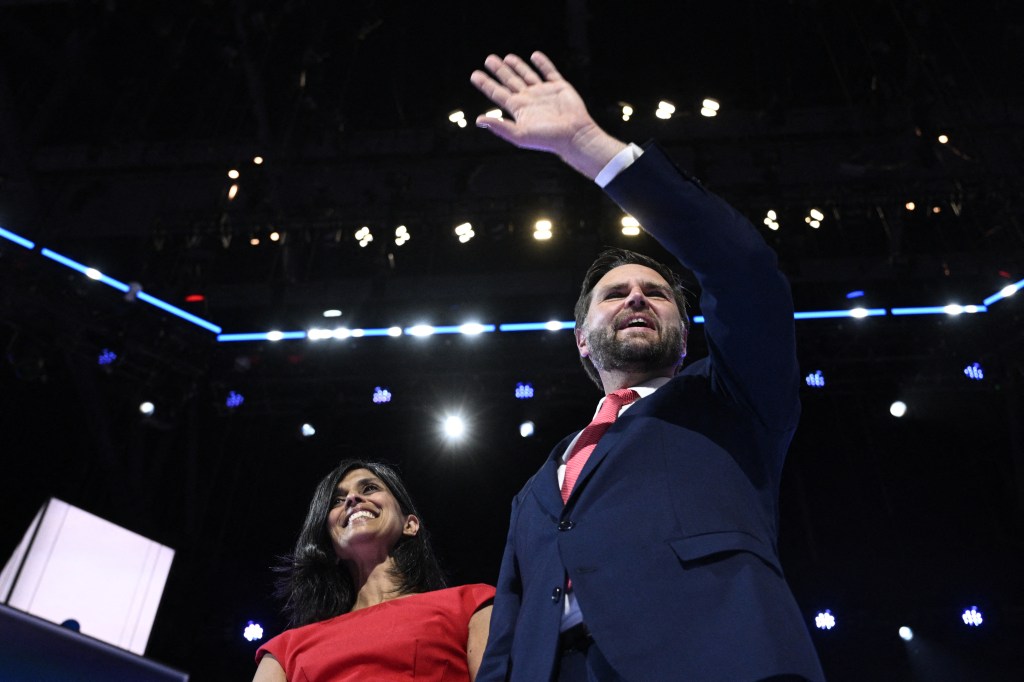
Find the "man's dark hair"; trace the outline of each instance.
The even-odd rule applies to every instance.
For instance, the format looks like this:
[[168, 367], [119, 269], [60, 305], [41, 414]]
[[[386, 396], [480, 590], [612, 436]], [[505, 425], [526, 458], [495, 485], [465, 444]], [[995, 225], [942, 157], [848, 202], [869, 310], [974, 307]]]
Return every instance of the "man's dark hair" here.
[[[678, 275], [668, 267], [652, 258], [636, 252], [618, 248], [608, 248], [601, 252], [588, 269], [584, 277], [579, 297], [575, 305], [575, 323], [577, 331], [583, 329], [592, 298], [594, 288], [600, 279], [610, 271], [620, 266], [634, 264], [650, 268], [664, 278], [670, 285], [685, 333], [689, 330], [689, 320], [685, 296], [686, 292]], [[590, 358], [581, 356], [581, 362], [587, 374], [602, 391], [603, 386], [596, 368]]]
[[357, 590], [347, 569], [338, 560], [325, 524], [338, 483], [353, 469], [367, 469], [383, 482], [398, 502], [403, 515], [414, 514], [421, 520], [418, 533], [413, 536], [403, 535], [389, 554], [394, 560], [394, 577], [398, 580], [398, 594], [420, 593], [445, 588], [446, 581], [432, 548], [426, 527], [405, 486], [395, 470], [383, 463], [349, 459], [343, 461], [317, 485], [293, 553], [283, 558], [283, 564], [276, 569], [282, 576], [276, 580], [276, 595], [284, 600], [283, 611], [289, 620], [289, 627], [296, 627], [320, 621], [349, 612], [354, 604]]

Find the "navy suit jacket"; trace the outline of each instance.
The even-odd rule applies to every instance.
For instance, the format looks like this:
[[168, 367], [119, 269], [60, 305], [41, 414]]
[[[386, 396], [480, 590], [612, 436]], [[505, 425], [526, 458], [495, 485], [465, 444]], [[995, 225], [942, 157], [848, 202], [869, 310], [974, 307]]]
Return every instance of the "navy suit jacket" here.
[[477, 682], [500, 680], [544, 681], [557, 675], [559, 632], [567, 575], [588, 626], [603, 655], [624, 679], [644, 682], [678, 680], [738, 682], [789, 673], [820, 681], [824, 678], [802, 616], [783, 577], [777, 553], [778, 488], [786, 452], [799, 418], [798, 379], [791, 294], [773, 253], [749, 222], [674, 166], [658, 148], [650, 147], [606, 187], [606, 193], [695, 274], [699, 282], [709, 356], [689, 365], [656, 392], [632, 405], [603, 436], [584, 468], [567, 503], [562, 505], [556, 469], [572, 435], [562, 441], [514, 499], [507, 542], [497, 586], [489, 640]]

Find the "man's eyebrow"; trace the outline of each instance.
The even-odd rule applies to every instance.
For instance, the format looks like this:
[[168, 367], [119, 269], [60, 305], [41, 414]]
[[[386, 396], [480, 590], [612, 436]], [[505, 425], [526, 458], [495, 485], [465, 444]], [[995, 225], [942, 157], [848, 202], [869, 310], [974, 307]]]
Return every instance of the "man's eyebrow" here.
[[[653, 281], [648, 280], [639, 282], [641, 288], [647, 290], [654, 289], [666, 292], [671, 294], [673, 291], [671, 285], [659, 283]], [[618, 290], [630, 287], [632, 283], [626, 282], [621, 283], [607, 284], [596, 288], [595, 291], [606, 292]]]

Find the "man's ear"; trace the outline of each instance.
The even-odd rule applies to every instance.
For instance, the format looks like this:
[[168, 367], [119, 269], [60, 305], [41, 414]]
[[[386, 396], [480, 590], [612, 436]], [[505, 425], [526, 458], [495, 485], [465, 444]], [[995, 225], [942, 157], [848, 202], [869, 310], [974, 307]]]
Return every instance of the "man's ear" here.
[[403, 528], [403, 535], [411, 537], [417, 535], [420, 527], [420, 521], [416, 515], [411, 514], [407, 516], [405, 524]]
[[574, 332], [577, 347], [581, 357], [589, 357], [589, 348], [586, 337], [585, 330], [578, 327], [574, 330]]

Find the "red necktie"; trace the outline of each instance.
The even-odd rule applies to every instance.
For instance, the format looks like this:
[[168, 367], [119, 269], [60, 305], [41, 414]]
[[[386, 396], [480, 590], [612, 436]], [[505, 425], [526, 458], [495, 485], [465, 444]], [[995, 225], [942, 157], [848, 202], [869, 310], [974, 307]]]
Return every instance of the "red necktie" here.
[[607, 395], [598, 413], [590, 424], [582, 431], [571, 452], [567, 461], [561, 492], [563, 503], [567, 501], [580, 473], [600, 439], [617, 418], [620, 410], [623, 406], [631, 403], [640, 398], [639, 394], [631, 389], [621, 389]]

